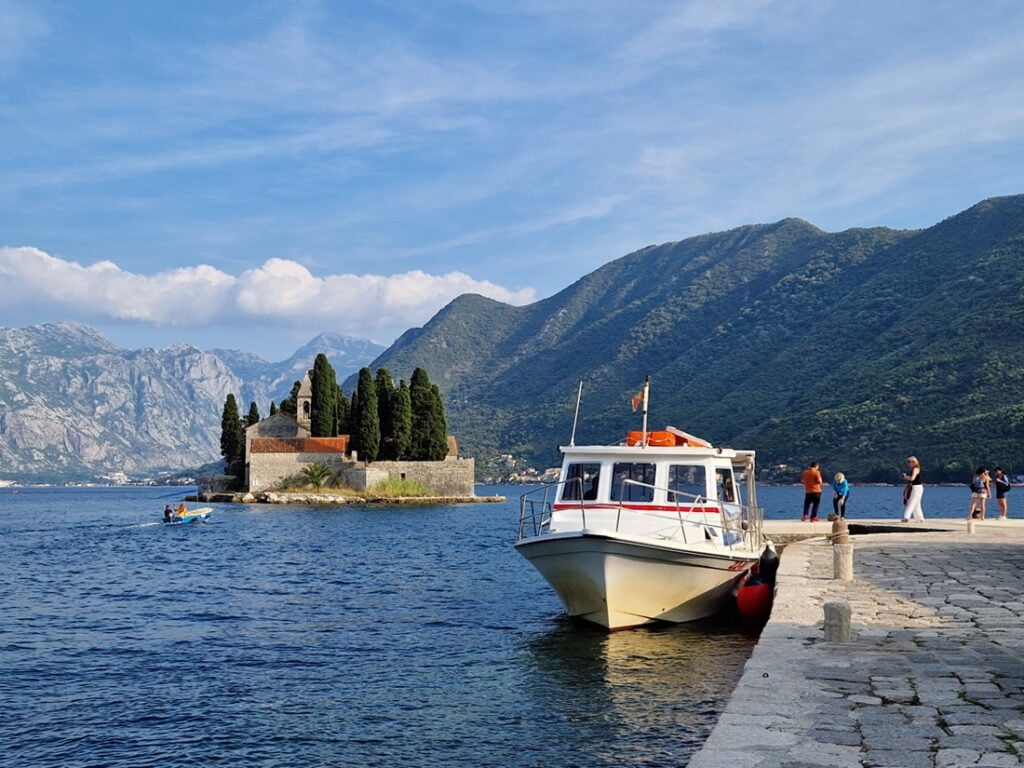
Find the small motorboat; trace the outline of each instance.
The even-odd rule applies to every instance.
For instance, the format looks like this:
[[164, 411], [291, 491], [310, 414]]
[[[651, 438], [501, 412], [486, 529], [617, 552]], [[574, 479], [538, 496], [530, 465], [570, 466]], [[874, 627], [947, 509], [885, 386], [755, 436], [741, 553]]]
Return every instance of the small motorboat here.
[[193, 510], [186, 510], [182, 504], [176, 512], [172, 513], [169, 517], [165, 516], [164, 523], [170, 525], [179, 525], [206, 522], [210, 514], [213, 510], [209, 507], [198, 508]]

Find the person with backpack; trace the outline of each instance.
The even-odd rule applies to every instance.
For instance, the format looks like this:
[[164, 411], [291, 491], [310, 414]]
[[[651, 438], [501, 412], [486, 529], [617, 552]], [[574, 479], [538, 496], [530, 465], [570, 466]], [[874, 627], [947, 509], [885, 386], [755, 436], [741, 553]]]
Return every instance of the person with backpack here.
[[979, 466], [976, 471], [969, 485], [971, 492], [971, 504], [968, 515], [968, 519], [977, 519], [984, 520], [986, 501], [989, 495], [990, 479], [986, 466]]
[[994, 479], [996, 499], [999, 509], [999, 515], [997, 519], [1004, 520], [1008, 518], [1008, 507], [1005, 495], [1013, 488], [1002, 467], [997, 466], [994, 471]]

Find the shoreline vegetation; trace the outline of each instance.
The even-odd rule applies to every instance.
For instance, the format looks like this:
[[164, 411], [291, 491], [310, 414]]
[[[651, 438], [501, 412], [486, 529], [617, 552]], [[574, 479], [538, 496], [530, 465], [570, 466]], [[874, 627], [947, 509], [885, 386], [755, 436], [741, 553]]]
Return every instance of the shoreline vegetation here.
[[340, 506], [352, 504], [385, 505], [413, 505], [499, 503], [507, 500], [505, 496], [456, 496], [426, 495], [405, 496], [399, 495], [379, 495], [372, 491], [361, 493], [333, 493], [324, 488], [320, 490], [266, 491], [255, 494], [238, 492], [190, 494], [184, 497], [186, 502], [214, 503], [263, 504], [321, 506]]

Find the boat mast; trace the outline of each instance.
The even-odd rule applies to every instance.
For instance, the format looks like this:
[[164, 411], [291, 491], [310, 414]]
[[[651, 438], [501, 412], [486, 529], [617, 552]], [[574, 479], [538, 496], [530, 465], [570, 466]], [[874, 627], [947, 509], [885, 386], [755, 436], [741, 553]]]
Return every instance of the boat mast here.
[[583, 382], [581, 379], [579, 386], [577, 400], [569, 445], [571, 447], [575, 445], [575, 437], [582, 394]]
[[643, 408], [642, 431], [643, 439], [641, 444], [644, 449], [648, 446], [648, 434], [647, 430], [648, 422], [648, 409], [649, 391], [650, 377], [649, 373], [645, 378], [643, 389]]

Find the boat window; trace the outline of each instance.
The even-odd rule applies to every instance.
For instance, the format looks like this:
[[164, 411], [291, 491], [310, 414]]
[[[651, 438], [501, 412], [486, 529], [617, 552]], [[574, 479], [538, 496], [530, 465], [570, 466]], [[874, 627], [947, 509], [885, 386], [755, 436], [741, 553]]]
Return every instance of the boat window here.
[[694, 501], [696, 497], [706, 497], [706, 469], [704, 465], [669, 465], [667, 501], [684, 503]]
[[596, 499], [598, 494], [600, 469], [601, 465], [597, 463], [574, 463], [568, 465], [561, 497], [562, 500], [571, 500], [575, 501]]
[[[653, 501], [653, 488], [655, 477], [655, 465], [651, 463], [616, 463], [613, 468], [613, 476], [611, 492], [611, 500], [616, 501], [639, 502], [648, 502]], [[632, 483], [625, 483], [624, 480], [629, 480], [647, 485], [636, 485]]]
[[735, 503], [737, 498], [733, 475], [731, 468], [721, 467], [716, 469], [718, 496], [719, 501], [730, 503]]

